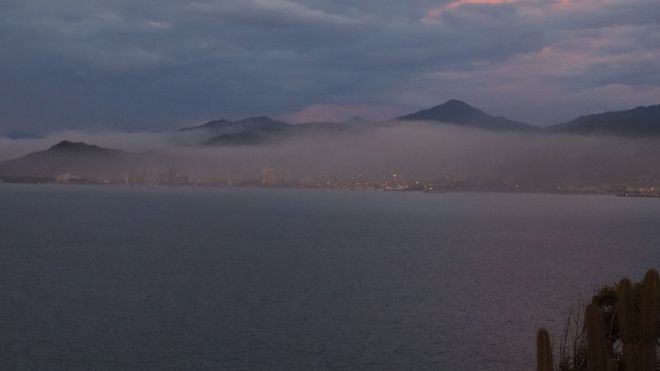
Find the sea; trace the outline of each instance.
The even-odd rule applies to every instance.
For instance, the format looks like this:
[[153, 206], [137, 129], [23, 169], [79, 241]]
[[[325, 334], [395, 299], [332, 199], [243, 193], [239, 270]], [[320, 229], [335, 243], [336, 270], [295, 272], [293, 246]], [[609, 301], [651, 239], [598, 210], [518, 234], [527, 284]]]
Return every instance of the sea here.
[[660, 267], [660, 199], [626, 198], [610, 196], [484, 193], [433, 193], [278, 189], [0, 184], [0, 370], [534, 370], [535, 364], [535, 333], [541, 326], [549, 329], [556, 348], [569, 312], [580, 300], [588, 300], [601, 285], [614, 283], [626, 276], [639, 281], [648, 269]]

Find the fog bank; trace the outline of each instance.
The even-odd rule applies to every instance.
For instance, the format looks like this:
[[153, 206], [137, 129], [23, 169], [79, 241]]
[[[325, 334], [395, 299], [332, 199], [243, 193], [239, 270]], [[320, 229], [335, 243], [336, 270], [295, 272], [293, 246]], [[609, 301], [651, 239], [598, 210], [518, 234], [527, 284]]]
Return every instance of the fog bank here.
[[505, 132], [492, 132], [455, 126], [418, 122], [414, 123], [392, 123], [333, 133], [317, 132], [274, 139], [259, 145], [208, 146], [194, 143], [198, 139], [178, 133], [138, 133], [66, 131], [50, 135], [44, 139], [0, 140], [0, 159], [14, 158], [36, 150], [43, 150], [64, 139], [145, 154], [143, 160], [133, 163], [130, 170], [158, 174], [172, 169], [191, 177], [242, 180], [259, 178], [264, 169], [275, 169], [281, 179], [326, 179], [380, 181], [394, 175], [407, 179], [442, 179], [459, 182], [464, 181], [522, 183], [528, 186], [569, 183], [635, 182], [660, 184], [660, 149], [659, 140], [548, 134], [529, 134]]

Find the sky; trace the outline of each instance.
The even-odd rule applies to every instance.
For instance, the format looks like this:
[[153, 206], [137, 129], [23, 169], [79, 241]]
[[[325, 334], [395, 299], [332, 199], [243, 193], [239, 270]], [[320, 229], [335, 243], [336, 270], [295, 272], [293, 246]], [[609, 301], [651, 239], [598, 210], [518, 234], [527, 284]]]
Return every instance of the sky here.
[[138, 0], [0, 0], [0, 132], [12, 130], [50, 132], [66, 129], [114, 129], [128, 131], [151, 131], [166, 130], [220, 118], [235, 119], [263, 114], [293, 122], [339, 120], [360, 116], [375, 120], [386, 119], [435, 105], [456, 97], [490, 113], [542, 126], [566, 121], [578, 115], [660, 103], [660, 0], [413, 0], [390, 2], [379, 0]]

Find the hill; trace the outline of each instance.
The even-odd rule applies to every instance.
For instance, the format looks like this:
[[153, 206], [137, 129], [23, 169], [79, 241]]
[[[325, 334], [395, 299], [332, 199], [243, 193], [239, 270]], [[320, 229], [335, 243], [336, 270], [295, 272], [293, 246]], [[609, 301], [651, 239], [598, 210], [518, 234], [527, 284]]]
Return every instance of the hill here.
[[44, 151], [31, 153], [21, 158], [0, 162], [0, 176], [7, 177], [52, 177], [66, 173], [77, 175], [83, 177], [98, 177], [125, 172], [134, 166], [141, 157], [138, 155], [114, 149], [109, 149], [80, 142], [73, 142], [64, 140]]
[[401, 121], [422, 121], [433, 122], [463, 126], [496, 131], [515, 131], [530, 132], [540, 130], [536, 127], [528, 124], [490, 115], [462, 101], [453, 99], [440, 105], [426, 109], [395, 119]]
[[654, 105], [652, 106], [641, 106], [630, 110], [607, 112], [582, 116], [568, 122], [556, 125], [548, 129], [553, 132], [579, 134], [588, 135], [586, 134], [619, 136], [630, 137], [656, 137], [660, 136], [660, 105]]
[[281, 128], [284, 128], [289, 125], [288, 123], [272, 119], [270, 117], [260, 116], [258, 117], [252, 117], [237, 121], [222, 119], [210, 121], [198, 126], [182, 128], [177, 130], [179, 132], [203, 131], [218, 132], [237, 132], [249, 129], [264, 129], [269, 130]]

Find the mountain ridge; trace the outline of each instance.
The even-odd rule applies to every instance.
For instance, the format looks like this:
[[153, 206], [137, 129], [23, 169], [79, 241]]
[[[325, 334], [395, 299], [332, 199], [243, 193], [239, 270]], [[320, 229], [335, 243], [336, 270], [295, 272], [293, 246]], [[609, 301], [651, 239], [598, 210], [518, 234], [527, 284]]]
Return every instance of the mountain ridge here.
[[270, 127], [281, 127], [289, 124], [285, 122], [273, 119], [267, 116], [253, 116], [255, 117], [250, 117], [240, 120], [235, 121], [224, 119], [212, 120], [200, 125], [177, 129], [178, 132], [182, 132], [200, 130], [210, 130], [227, 129], [235, 127], [269, 128]]
[[567, 122], [551, 126], [548, 128], [551, 132], [569, 134], [594, 135], [608, 135], [628, 137], [655, 137], [660, 136], [660, 104], [657, 105], [641, 106], [626, 110], [603, 112], [580, 116]]

